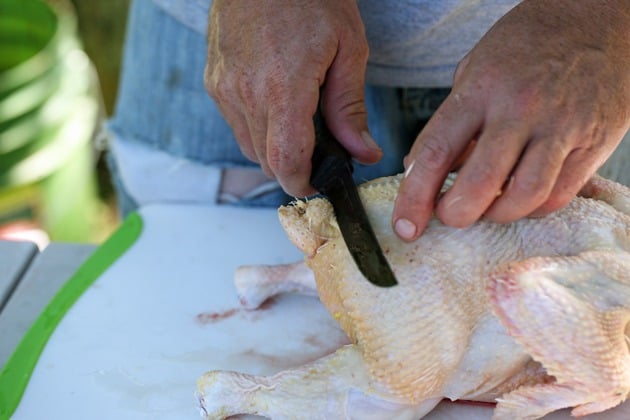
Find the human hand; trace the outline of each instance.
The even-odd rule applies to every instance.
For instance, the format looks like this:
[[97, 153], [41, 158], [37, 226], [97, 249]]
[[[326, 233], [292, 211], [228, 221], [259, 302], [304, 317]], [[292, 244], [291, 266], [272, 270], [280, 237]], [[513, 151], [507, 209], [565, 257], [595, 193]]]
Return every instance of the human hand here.
[[309, 182], [314, 141], [313, 116], [318, 105], [320, 86], [324, 85], [322, 92], [322, 112], [331, 131], [354, 158], [364, 163], [372, 163], [380, 159], [382, 152], [368, 134], [364, 96], [364, 82], [368, 51], [364, 28], [355, 0], [322, 0], [314, 1], [276, 0], [272, 1], [234, 0], [214, 0], [210, 14], [208, 36], [208, 54], [205, 75], [206, 88], [218, 105], [223, 115], [232, 128], [243, 154], [250, 159], [259, 163], [266, 174], [277, 179], [286, 192], [295, 196], [304, 196], [314, 192]]
[[[503, 17], [479, 42], [457, 67], [451, 93], [419, 135], [405, 162], [406, 173], [400, 187], [393, 215], [394, 228], [402, 239], [412, 240], [420, 236], [435, 209], [436, 216], [449, 226], [464, 227], [483, 217], [503, 224], [527, 216], [541, 216], [565, 206], [614, 150], [630, 126], [630, 15], [627, 0], [557, 1], [525, 0]], [[444, 179], [452, 165], [475, 140], [476, 145], [461, 168], [453, 185], [435, 204], [435, 200]]]

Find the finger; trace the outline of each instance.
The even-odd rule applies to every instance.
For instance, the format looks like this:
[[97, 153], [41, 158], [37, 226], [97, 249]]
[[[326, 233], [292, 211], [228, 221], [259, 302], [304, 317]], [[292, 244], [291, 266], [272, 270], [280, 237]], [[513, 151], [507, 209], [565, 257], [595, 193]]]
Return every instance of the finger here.
[[[547, 200], [529, 216], [533, 217], [540, 217], [564, 207], [570, 200], [574, 198], [612, 154], [621, 140], [609, 142], [603, 141], [591, 143], [586, 142], [591, 146], [586, 146], [578, 147], [571, 151], [565, 160], [557, 181]], [[614, 139], [616, 138], [621, 139], [625, 130], [620, 133], [611, 133], [610, 138]], [[582, 131], [575, 135], [579, 138], [585, 134]], [[575, 143], [581, 145], [584, 141]]]
[[260, 116], [250, 116], [246, 117], [248, 130], [253, 150], [256, 156], [256, 161], [260, 164], [261, 168], [266, 175], [275, 179], [275, 175], [269, 165], [267, 158], [267, 151], [268, 147], [267, 142], [267, 120], [266, 116], [262, 115]]
[[436, 209], [436, 214], [441, 221], [450, 226], [457, 227], [465, 227], [478, 220], [494, 201], [519, 158], [529, 136], [528, 126], [518, 121], [497, 123], [487, 123], [472, 153], [460, 170], [453, 185], [440, 200]]
[[545, 202], [541, 205], [528, 216], [533, 217], [542, 217], [560, 209], [567, 205], [578, 193], [593, 175], [600, 163], [594, 157], [594, 155], [583, 150], [573, 150], [567, 157], [563, 164], [560, 172], [551, 192]]
[[500, 223], [507, 223], [512, 222], [528, 215], [546, 201], [551, 192], [568, 154], [567, 141], [560, 141], [556, 138], [544, 137], [530, 140], [514, 172], [502, 194], [495, 201], [485, 214], [487, 219]]
[[221, 106], [223, 107], [219, 107], [221, 113], [225, 120], [231, 128], [237, 142], [243, 155], [250, 160], [257, 163], [260, 162], [251, 134], [250, 125], [244, 114], [231, 107]]
[[250, 124], [244, 113], [241, 109], [235, 102], [231, 94], [234, 90], [229, 86], [226, 80], [222, 80], [222, 84], [218, 82], [219, 79], [209, 66], [206, 66], [204, 74], [204, 81], [206, 89], [212, 100], [213, 104], [217, 107], [224, 119], [230, 127], [243, 155], [250, 160], [258, 163], [260, 160], [258, 155], [250, 133]]
[[469, 98], [457, 93], [451, 93], [429, 121], [416, 140], [409, 155], [405, 159], [406, 170], [400, 185], [393, 213], [393, 221], [394, 229], [401, 239], [409, 241], [417, 238], [423, 231], [432, 215], [435, 199], [449, 170], [454, 162], [480, 130], [483, 120], [480, 106]]
[[473, 151], [477, 143], [477, 140], [470, 140], [472, 141], [468, 144], [463, 152], [456, 160], [452, 165], [449, 172], [459, 171], [459, 170], [464, 164], [472, 154]]
[[465, 71], [468, 66], [470, 62], [471, 56], [470, 52], [464, 56], [457, 65], [453, 76], [453, 85], [456, 86], [465, 73]]
[[356, 42], [345, 42], [341, 40], [338, 53], [327, 72], [322, 97], [323, 114], [331, 131], [351, 155], [361, 163], [369, 164], [377, 162], [382, 156], [383, 152], [369, 132], [367, 122], [367, 113], [364, 96], [365, 82], [365, 70], [367, 62], [368, 52], [367, 44]]
[[314, 83], [314, 88], [301, 90], [301, 92], [291, 96], [291, 101], [275, 101], [270, 105], [267, 126], [267, 154], [266, 159], [272, 172], [282, 187], [287, 193], [296, 197], [303, 197], [316, 191], [310, 186], [311, 160], [314, 147], [314, 131], [313, 116], [317, 107], [318, 95], [317, 83]]

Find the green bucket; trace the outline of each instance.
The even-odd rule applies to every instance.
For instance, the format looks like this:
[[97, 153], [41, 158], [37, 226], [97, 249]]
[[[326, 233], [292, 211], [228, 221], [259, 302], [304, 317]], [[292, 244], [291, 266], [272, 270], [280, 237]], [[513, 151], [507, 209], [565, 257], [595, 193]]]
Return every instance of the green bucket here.
[[90, 241], [92, 237], [94, 216], [97, 204], [92, 145], [91, 141], [100, 113], [100, 103], [93, 66], [82, 50], [76, 34], [76, 18], [68, 4], [63, 1], [21, 0], [0, 0], [0, 223], [26, 218], [33, 219], [40, 224], [53, 240]]

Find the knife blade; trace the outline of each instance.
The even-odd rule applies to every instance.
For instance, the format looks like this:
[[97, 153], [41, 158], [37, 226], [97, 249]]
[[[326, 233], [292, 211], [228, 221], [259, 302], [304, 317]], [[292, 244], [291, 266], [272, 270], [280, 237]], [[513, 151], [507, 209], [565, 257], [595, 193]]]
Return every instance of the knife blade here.
[[352, 177], [353, 167], [350, 155], [334, 137], [328, 128], [319, 108], [314, 117], [316, 140], [312, 161], [311, 185], [328, 199], [331, 203], [342, 235], [348, 249], [360, 271], [368, 281], [377, 286], [384, 287], [390, 287], [396, 285], [397, 281], [389, 264], [384, 255], [369, 221], [359, 196], [357, 188]]

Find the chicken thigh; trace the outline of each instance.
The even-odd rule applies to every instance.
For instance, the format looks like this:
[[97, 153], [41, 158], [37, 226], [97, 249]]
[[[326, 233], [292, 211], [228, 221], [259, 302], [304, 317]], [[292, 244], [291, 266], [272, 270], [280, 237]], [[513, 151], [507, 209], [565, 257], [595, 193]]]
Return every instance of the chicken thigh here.
[[443, 399], [496, 402], [494, 419], [533, 419], [562, 408], [572, 407], [576, 416], [604, 411], [623, 402], [630, 391], [630, 359], [626, 327], [630, 318], [630, 189], [601, 178], [595, 178], [565, 208], [540, 219], [525, 219], [506, 225], [482, 220], [464, 230], [446, 226], [434, 218], [423, 235], [413, 243], [402, 242], [393, 232], [390, 222], [400, 176], [381, 178], [361, 185], [359, 191], [372, 225], [399, 284], [391, 288], [376, 288], [361, 275], [343, 241], [330, 203], [321, 197], [279, 208], [280, 221], [292, 242], [305, 254], [305, 262], [275, 267], [243, 267], [237, 271], [236, 282], [243, 305], [256, 306], [273, 294], [287, 291], [316, 289], [320, 299], [351, 340], [350, 344], [312, 363], [268, 377], [258, 377], [234, 372], [212, 371], [199, 378], [198, 393], [204, 416], [215, 419], [248, 412], [276, 419], [419, 419]]

